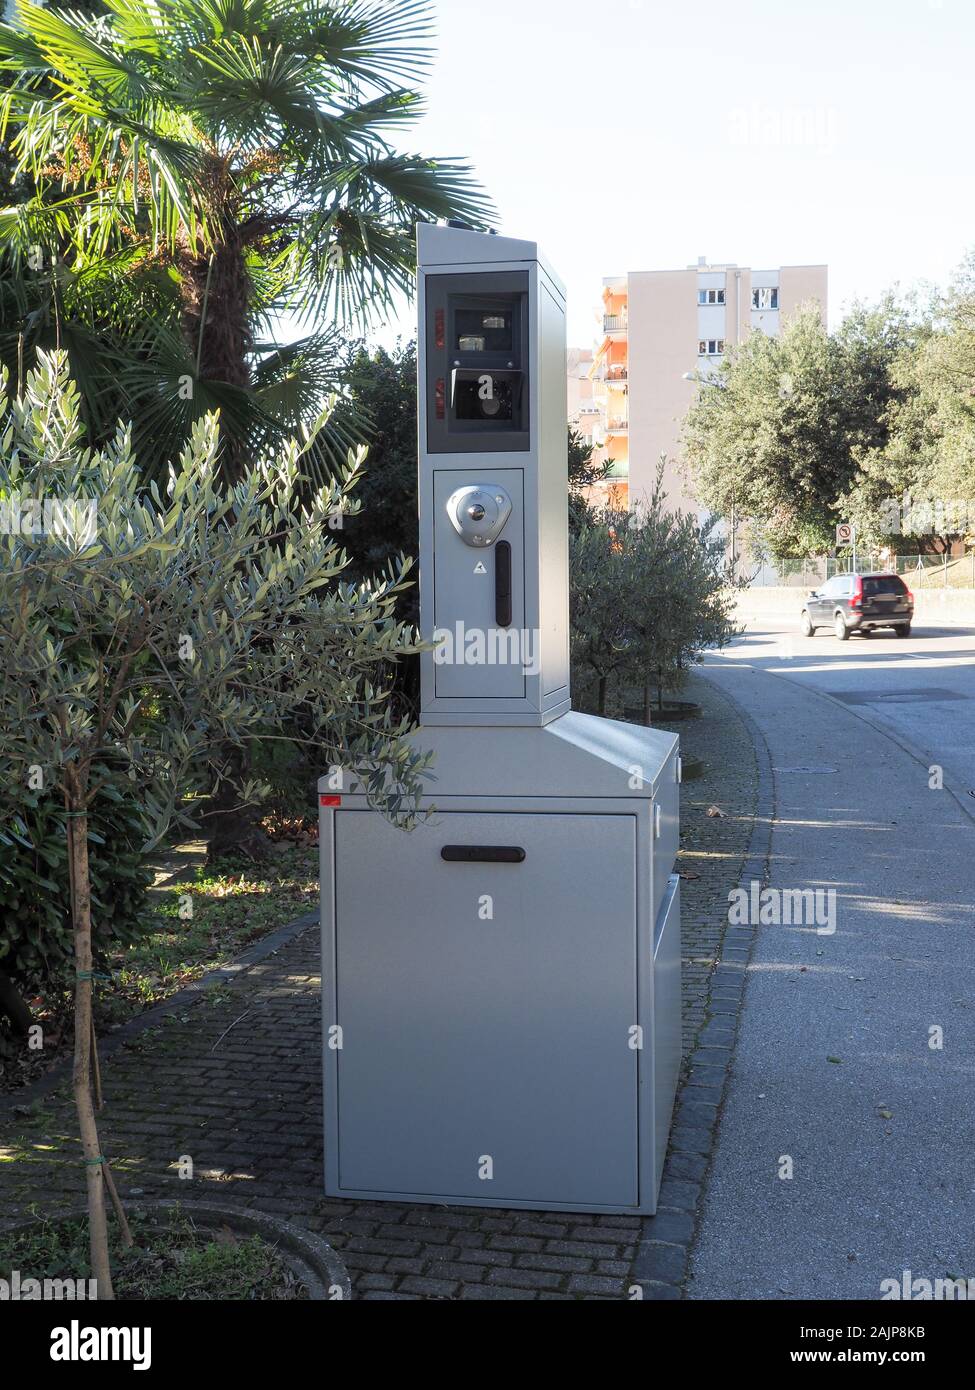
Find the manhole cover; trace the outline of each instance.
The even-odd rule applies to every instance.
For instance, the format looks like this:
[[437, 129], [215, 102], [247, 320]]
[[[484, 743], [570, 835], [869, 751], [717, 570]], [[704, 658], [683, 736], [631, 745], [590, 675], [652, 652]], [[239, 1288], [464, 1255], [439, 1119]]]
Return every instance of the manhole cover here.
[[838, 700], [851, 705], [859, 705], [881, 703], [904, 704], [921, 704], [954, 701], [964, 701], [970, 697], [954, 691], [931, 688], [925, 689], [866, 691], [831, 692]]

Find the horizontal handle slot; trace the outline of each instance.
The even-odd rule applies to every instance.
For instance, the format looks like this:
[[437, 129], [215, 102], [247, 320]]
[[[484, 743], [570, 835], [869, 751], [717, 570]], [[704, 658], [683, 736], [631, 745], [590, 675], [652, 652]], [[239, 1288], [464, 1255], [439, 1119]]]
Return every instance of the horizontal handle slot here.
[[526, 851], [519, 847], [491, 846], [445, 846], [440, 853], [444, 861], [454, 863], [497, 863], [520, 864], [526, 860]]

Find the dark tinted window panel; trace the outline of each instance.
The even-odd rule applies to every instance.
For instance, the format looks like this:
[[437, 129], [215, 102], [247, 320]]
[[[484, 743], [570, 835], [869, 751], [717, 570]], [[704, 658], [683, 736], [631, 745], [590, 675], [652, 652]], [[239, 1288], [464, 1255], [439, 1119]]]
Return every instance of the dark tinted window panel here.
[[885, 577], [864, 579], [863, 584], [864, 596], [869, 598], [884, 595], [892, 595], [901, 596], [906, 593], [906, 587], [900, 578], [893, 576], [883, 576]]
[[511, 352], [513, 348], [513, 312], [509, 309], [482, 309], [458, 308], [455, 312], [454, 350], [461, 352]]
[[529, 276], [520, 270], [427, 277], [426, 367], [427, 443], [429, 453], [523, 452], [531, 448], [530, 402], [532, 397], [529, 334]]
[[454, 394], [454, 405], [456, 418], [463, 421], [510, 422], [514, 419], [520, 396], [520, 377], [512, 373], [489, 373], [457, 372]]

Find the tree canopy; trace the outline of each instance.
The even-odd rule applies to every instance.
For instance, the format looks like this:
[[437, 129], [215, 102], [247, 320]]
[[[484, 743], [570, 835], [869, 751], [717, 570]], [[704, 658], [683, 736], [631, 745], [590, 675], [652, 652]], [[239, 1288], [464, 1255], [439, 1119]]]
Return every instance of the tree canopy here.
[[892, 408], [907, 394], [897, 366], [903, 353], [913, 344], [916, 333], [911, 315], [891, 298], [876, 307], [856, 306], [836, 334], [828, 333], [815, 306], [805, 307], [786, 323], [779, 338], [755, 332], [724, 362], [713, 383], [705, 383], [685, 422], [684, 447], [703, 503], [717, 513], [758, 519], [772, 553], [779, 555], [820, 553], [833, 545], [836, 524], [844, 519], [840, 500], [854, 485], [864, 457], [887, 446]]
[[[143, 468], [159, 477], [207, 412], [220, 409], [225, 466], [231, 479], [249, 456], [284, 440], [317, 414], [345, 375], [338, 331], [372, 322], [413, 284], [416, 221], [458, 217], [484, 227], [491, 208], [465, 163], [401, 152], [397, 142], [423, 109], [418, 87], [431, 63], [431, 3], [421, 0], [106, 0], [100, 13], [48, 9], [19, 0], [15, 23], [0, 25], [0, 69], [10, 74], [0, 102], [0, 125], [22, 178], [23, 197], [0, 211], [2, 357], [15, 378], [40, 349], [65, 349], [93, 435], [105, 438], [119, 414], [133, 420]], [[339, 410], [318, 440], [309, 466], [340, 462], [353, 437], [348, 415]], [[298, 325], [298, 339], [281, 329], [284, 320]]]

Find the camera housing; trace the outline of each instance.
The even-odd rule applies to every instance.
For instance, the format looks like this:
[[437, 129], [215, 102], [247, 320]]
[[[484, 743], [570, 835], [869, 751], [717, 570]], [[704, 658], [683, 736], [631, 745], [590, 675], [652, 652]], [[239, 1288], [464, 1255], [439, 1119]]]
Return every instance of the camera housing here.
[[672, 872], [679, 846], [679, 742], [673, 734], [571, 712], [569, 694], [566, 354], [564, 289], [533, 243], [440, 226], [419, 228], [419, 468], [422, 707], [412, 745], [431, 760], [432, 775], [415, 828], [405, 831], [377, 810], [359, 773], [339, 797], [330, 778], [321, 781], [325, 1193], [341, 1200], [648, 1215], [656, 1211], [681, 1056], [680, 880]]
[[422, 656], [422, 723], [432, 725], [531, 725], [544, 727], [569, 711], [567, 488], [567, 426], [564, 286], [532, 242], [422, 224], [418, 229], [419, 351], [419, 453], [421, 540], [420, 588], [422, 634], [427, 643], [452, 633], [454, 652], [483, 633], [489, 656], [485, 661]]
[[474, 452], [527, 452], [531, 447], [529, 372], [530, 342], [528, 272], [514, 273], [431, 275], [426, 278], [427, 440], [429, 453]]

